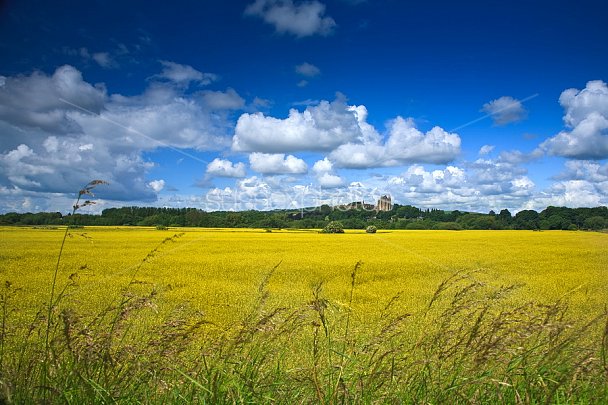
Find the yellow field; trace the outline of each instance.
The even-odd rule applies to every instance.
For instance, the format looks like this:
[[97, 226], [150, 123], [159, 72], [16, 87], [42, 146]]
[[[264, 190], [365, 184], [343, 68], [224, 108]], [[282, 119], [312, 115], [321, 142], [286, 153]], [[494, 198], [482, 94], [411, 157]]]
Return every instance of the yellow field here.
[[[61, 289], [75, 272], [76, 286], [68, 290], [67, 300], [85, 312], [93, 312], [117, 297], [133, 281], [130, 288], [148, 289], [155, 287], [160, 291], [159, 306], [169, 308], [187, 300], [190, 306], [203, 312], [209, 320], [226, 325], [241, 317], [258, 296], [257, 287], [266, 274], [277, 265], [268, 285], [271, 305], [295, 307], [311, 300], [313, 286], [323, 281], [325, 295], [341, 304], [347, 302], [350, 289], [350, 276], [356, 262], [362, 262], [354, 295], [354, 315], [360, 319], [373, 319], [392, 297], [401, 292], [400, 306], [407, 311], [416, 311], [428, 300], [441, 281], [456, 271], [482, 270], [475, 277], [496, 285], [524, 284], [511, 299], [549, 302], [569, 293], [573, 310], [581, 314], [599, 313], [608, 299], [608, 234], [577, 232], [487, 231], [380, 231], [376, 235], [353, 230], [341, 235], [319, 234], [313, 231], [280, 231], [176, 228], [164, 231], [148, 228], [87, 228], [70, 230], [63, 254], [57, 285]], [[17, 288], [23, 316], [32, 314], [48, 301], [50, 284], [64, 229], [38, 229], [0, 228], [0, 281], [9, 281]], [[178, 238], [162, 243], [164, 239], [178, 234]], [[157, 251], [143, 263], [144, 258], [157, 247]]]
[[65, 229], [0, 228], [0, 403], [430, 403], [606, 403], [608, 388], [605, 370], [608, 363], [607, 273], [608, 265], [608, 234], [584, 232], [480, 231], [381, 231], [374, 235], [352, 230], [342, 234], [321, 234], [314, 231], [279, 231], [219, 229], [86, 228], [70, 230], [61, 259], [53, 302], [49, 305], [53, 276]]

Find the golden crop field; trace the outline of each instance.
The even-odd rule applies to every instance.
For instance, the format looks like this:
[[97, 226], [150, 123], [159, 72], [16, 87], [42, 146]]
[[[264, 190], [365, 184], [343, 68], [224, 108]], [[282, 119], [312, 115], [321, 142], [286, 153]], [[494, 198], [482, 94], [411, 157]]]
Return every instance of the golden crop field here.
[[[567, 317], [583, 324], [601, 314], [608, 300], [608, 235], [603, 233], [550, 231], [380, 231], [374, 234], [348, 230], [345, 234], [320, 234], [315, 231], [174, 228], [170, 229], [86, 227], [69, 231], [58, 270], [56, 295], [62, 297], [57, 306], [56, 332], [67, 328], [66, 314], [60, 308], [72, 308], [83, 320], [92, 319], [107, 307], [120, 302], [126, 293], [141, 294], [156, 293], [153, 304], [137, 318], [132, 330], [139, 330], [132, 339], [141, 339], [142, 330], [152, 328], [184, 304], [211, 324], [214, 331], [232, 331], [245, 320], [262, 295], [260, 284], [268, 294], [261, 319], [274, 309], [293, 310], [310, 306], [321, 315], [321, 324], [326, 327], [320, 302], [339, 314], [346, 348], [349, 332], [361, 340], [370, 336], [384, 321], [390, 303], [392, 313], [423, 314], [439, 285], [455, 273], [465, 275], [462, 280], [476, 280], [494, 289], [517, 285], [494, 310], [508, 310], [532, 301], [544, 304], [568, 302]], [[25, 336], [38, 312], [48, 306], [50, 288], [64, 229], [7, 228], [0, 228], [0, 279], [6, 286], [2, 304], [10, 309], [4, 318], [11, 326], [3, 336]], [[300, 360], [307, 357], [309, 343], [318, 344], [316, 335], [290, 337], [291, 354]], [[418, 321], [416, 328], [404, 334], [411, 337], [430, 326]], [[475, 309], [468, 312], [462, 310], [454, 319], [486, 313]], [[3, 357], [10, 353], [10, 344], [3, 344]], [[312, 293], [321, 286], [323, 301]], [[352, 275], [357, 262], [358, 266], [353, 288]], [[468, 302], [483, 306], [483, 300]], [[455, 306], [457, 291], [450, 305]], [[317, 385], [317, 400], [322, 395]], [[192, 339], [204, 339], [205, 333]]]
[[[403, 306], [414, 311], [426, 302], [441, 281], [455, 271], [481, 270], [477, 277], [497, 285], [523, 284], [518, 297], [550, 301], [570, 292], [576, 307], [584, 313], [600, 308], [608, 299], [608, 235], [599, 233], [510, 231], [384, 231], [370, 235], [358, 230], [341, 235], [318, 234], [314, 231], [276, 231], [269, 233], [259, 230], [175, 228], [164, 232], [149, 228], [88, 228], [71, 230], [64, 251], [58, 279], [59, 285], [67, 283], [70, 275], [77, 273], [78, 287], [70, 297], [93, 310], [126, 287], [132, 279], [164, 290], [163, 299], [170, 303], [187, 299], [216, 322], [229, 322], [239, 317], [255, 298], [258, 284], [273, 267], [279, 265], [268, 283], [272, 299], [280, 305], [296, 306], [310, 299], [312, 285], [324, 281], [326, 293], [338, 300], [346, 300], [350, 287], [350, 275], [356, 262], [362, 262], [355, 294], [357, 312], [364, 316], [372, 315], [395, 294], [403, 291]], [[64, 230], [4, 228], [0, 231], [1, 277], [23, 290], [23, 306], [37, 308], [47, 300], [48, 290]], [[181, 234], [178, 239], [160, 247], [158, 252], [141, 266], [142, 260], [166, 238]]]

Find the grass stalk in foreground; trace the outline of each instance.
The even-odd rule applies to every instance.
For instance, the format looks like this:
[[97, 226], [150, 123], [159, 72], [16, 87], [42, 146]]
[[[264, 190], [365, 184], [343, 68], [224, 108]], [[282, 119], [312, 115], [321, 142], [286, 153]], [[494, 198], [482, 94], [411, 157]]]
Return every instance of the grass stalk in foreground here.
[[[66, 240], [69, 233], [69, 225], [66, 225], [54, 270], [50, 288], [51, 288], [49, 301], [48, 303], [46, 331], [45, 332], [45, 344], [44, 348], [45, 358], [43, 363], [42, 378], [43, 378], [41, 387], [45, 393], [45, 401], [46, 399], [46, 392], [48, 373], [48, 365], [50, 361], [49, 339], [52, 323], [52, 316], [53, 308], [59, 303], [55, 301], [55, 293], [59, 268]], [[88, 195], [93, 196], [92, 190], [99, 185], [108, 183], [102, 180], [93, 180], [83, 187], [79, 192], [75, 203], [72, 208], [71, 217], [73, 217], [77, 210], [80, 208], [94, 204], [93, 201], [87, 200], [81, 204], [80, 201], [84, 195]]]

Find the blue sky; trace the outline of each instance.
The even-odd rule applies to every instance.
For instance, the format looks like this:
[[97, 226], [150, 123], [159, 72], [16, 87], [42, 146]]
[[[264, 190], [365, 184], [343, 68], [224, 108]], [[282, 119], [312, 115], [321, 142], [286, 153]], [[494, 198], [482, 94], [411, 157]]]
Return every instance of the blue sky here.
[[0, 211], [68, 211], [74, 192], [91, 179], [101, 178], [111, 183], [98, 191], [99, 203], [93, 210], [122, 205], [149, 205], [214, 209], [269, 209], [373, 199], [388, 192], [400, 204], [471, 211], [541, 209], [548, 205], [587, 206], [608, 205], [608, 64], [606, 15], [608, 8], [604, 1], [410, 2], [391, 0], [312, 0], [186, 1], [174, 4], [138, 1], [44, 2], [7, 0], [0, 7]]

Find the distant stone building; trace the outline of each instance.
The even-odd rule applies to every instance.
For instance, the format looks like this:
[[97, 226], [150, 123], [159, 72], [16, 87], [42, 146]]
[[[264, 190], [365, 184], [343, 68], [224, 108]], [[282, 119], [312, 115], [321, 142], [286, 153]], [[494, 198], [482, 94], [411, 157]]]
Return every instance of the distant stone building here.
[[393, 207], [392, 201], [390, 195], [382, 195], [378, 201], [376, 206], [376, 210], [379, 211], [391, 211]]
[[341, 210], [366, 210], [371, 211], [375, 209], [375, 206], [371, 204], [367, 204], [363, 201], [355, 201], [357, 202], [352, 202], [348, 204], [342, 205], [335, 207]]

